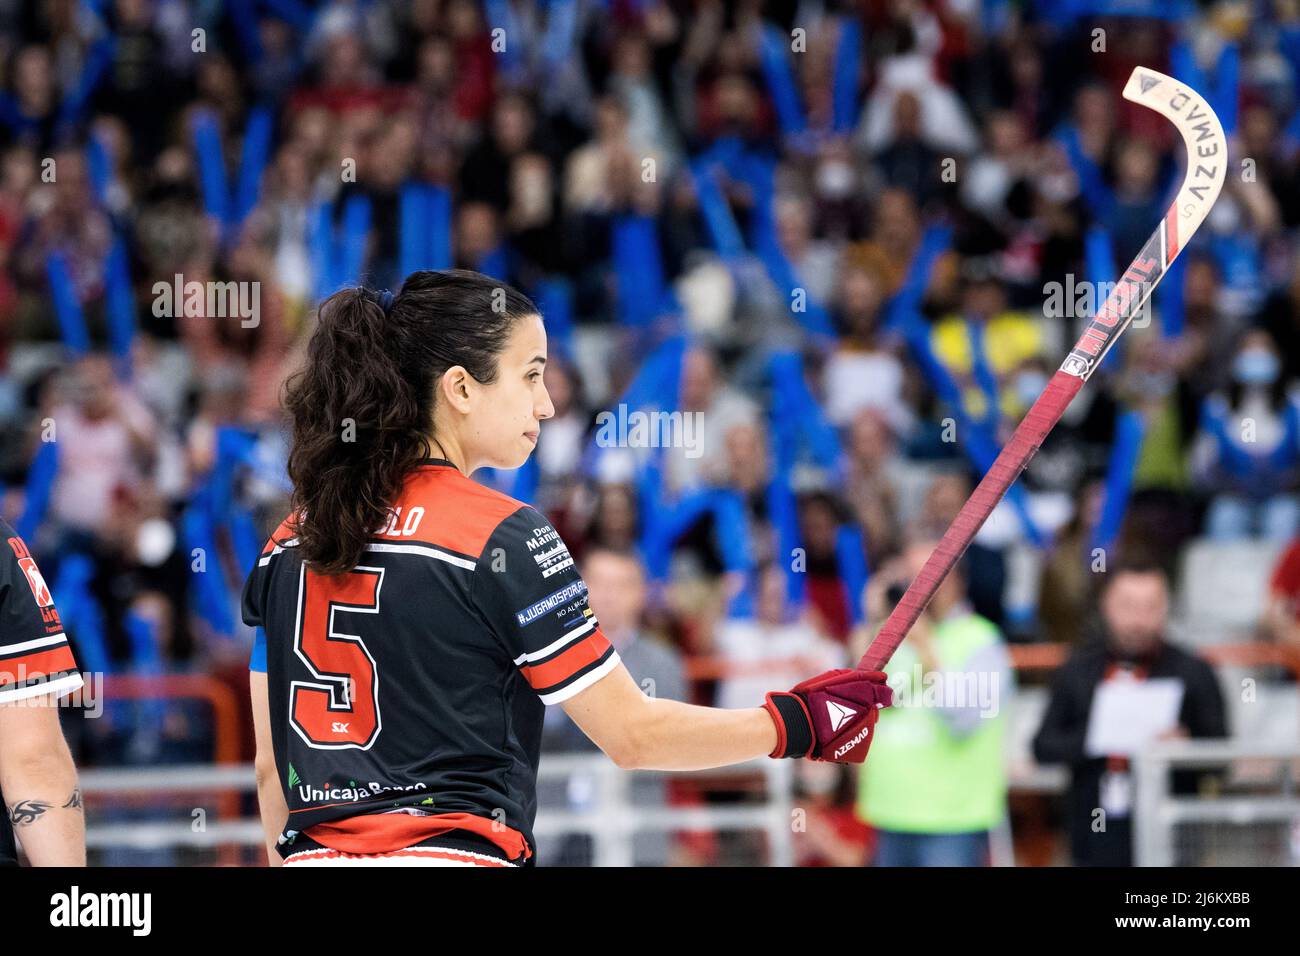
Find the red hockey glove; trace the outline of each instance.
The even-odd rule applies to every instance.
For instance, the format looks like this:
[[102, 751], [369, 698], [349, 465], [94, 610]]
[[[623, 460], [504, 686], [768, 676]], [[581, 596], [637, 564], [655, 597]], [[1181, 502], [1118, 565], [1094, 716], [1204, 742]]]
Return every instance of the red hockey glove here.
[[814, 760], [848, 763], [861, 763], [866, 759], [879, 709], [892, 704], [892, 691], [883, 672], [851, 669], [834, 669], [800, 683], [788, 692], [767, 693], [764, 706], [776, 723], [779, 742], [770, 757], [807, 757]]

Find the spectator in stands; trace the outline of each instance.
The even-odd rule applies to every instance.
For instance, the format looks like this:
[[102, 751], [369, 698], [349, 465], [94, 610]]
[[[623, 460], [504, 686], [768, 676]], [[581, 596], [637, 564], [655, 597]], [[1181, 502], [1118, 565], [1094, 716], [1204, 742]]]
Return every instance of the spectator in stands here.
[[973, 158], [965, 175], [961, 178], [960, 187], [963, 203], [967, 208], [996, 220], [1007, 216], [1006, 208], [1014, 187], [1032, 171], [1033, 158], [1021, 119], [1013, 111], [1001, 110], [990, 115], [984, 125], [984, 135], [987, 145], [987, 152], [978, 154]]
[[[1127, 756], [1093, 754], [1088, 747], [1090, 714], [1097, 689], [1105, 682], [1168, 678], [1181, 682], [1183, 691], [1176, 724], [1161, 737], [1222, 738], [1228, 735], [1224, 702], [1216, 675], [1208, 663], [1167, 640], [1169, 585], [1165, 571], [1154, 561], [1133, 559], [1108, 570], [1100, 599], [1102, 633], [1084, 647], [1075, 650], [1056, 674], [1048, 706], [1032, 744], [1034, 758], [1042, 764], [1066, 764], [1071, 772], [1065, 807], [1072, 862], [1076, 865], [1128, 866], [1133, 864], [1132, 832], [1133, 786], [1130, 762]], [[1174, 776], [1175, 793], [1196, 793], [1197, 781], [1182, 771]]]
[[885, 336], [881, 330], [885, 292], [880, 275], [869, 267], [859, 265], [841, 269], [835, 309], [842, 336], [839, 345], [827, 360], [823, 373], [823, 389], [828, 420], [838, 426], [847, 426], [858, 412], [868, 408], [878, 410], [896, 432], [906, 435], [914, 425], [914, 414], [908, 403], [905, 388], [906, 371], [902, 356], [902, 343], [895, 336]]
[[582, 547], [598, 547], [618, 552], [629, 551], [637, 546], [640, 531], [635, 488], [631, 484], [608, 482], [599, 485], [595, 491], [595, 501], [587, 531], [582, 537]]
[[55, 440], [60, 463], [51, 498], [50, 517], [69, 534], [94, 538], [104, 531], [111, 519], [116, 495], [124, 493], [150, 469], [155, 448], [152, 417], [128, 387], [117, 382], [109, 358], [93, 354], [79, 361], [71, 377], [71, 394], [52, 413], [50, 440]]
[[854, 416], [847, 435], [845, 490], [847, 501], [863, 531], [870, 566], [874, 566], [898, 549], [900, 529], [908, 517], [903, 511], [903, 493], [908, 480], [905, 464], [898, 450], [898, 439], [883, 415], [875, 409], [865, 407]]
[[682, 362], [679, 395], [680, 410], [684, 414], [700, 414], [700, 425], [696, 431], [694, 448], [687, 448], [683, 441], [664, 450], [664, 470], [668, 493], [673, 494], [709, 483], [722, 481], [725, 473], [725, 437], [729, 429], [739, 423], [757, 423], [758, 410], [754, 402], [728, 382], [719, 365], [716, 353], [706, 346], [699, 345], [688, 350]]
[[996, 426], [1003, 415], [1013, 416], [1019, 407], [1014, 375], [1024, 363], [1038, 356], [1042, 351], [1043, 339], [1040, 323], [1024, 312], [1008, 309], [1005, 290], [996, 262], [989, 258], [968, 260], [964, 263], [960, 312], [943, 318], [935, 324], [931, 338], [935, 355], [962, 387], [965, 410], [976, 421]]
[[1170, 566], [1174, 555], [1195, 532], [1194, 506], [1189, 494], [1188, 454], [1195, 432], [1196, 401], [1190, 385], [1172, 365], [1171, 351], [1154, 324], [1133, 328], [1125, 335], [1122, 373], [1112, 387], [1121, 411], [1138, 414], [1141, 422], [1141, 441], [1132, 473], [1131, 495], [1124, 533], [1144, 541], [1150, 551]]
[[538, 443], [538, 464], [542, 480], [558, 482], [571, 480], [576, 471], [587, 442], [591, 416], [584, 394], [582, 380], [577, 368], [565, 356], [555, 355], [549, 360], [544, 376], [544, 381], [555, 405], [555, 414], [548, 424], [548, 435]]
[[[844, 253], [842, 268], [849, 268], [856, 265], [865, 268], [882, 279], [884, 295], [892, 296], [900, 289], [906, 276], [912, 257], [920, 243], [924, 230], [915, 202], [905, 190], [890, 187], [881, 190], [874, 205], [871, 231], [866, 239], [849, 244]], [[931, 273], [928, 295], [939, 298], [949, 295], [957, 277], [959, 257], [953, 253], [943, 253]]]
[[[879, 832], [874, 866], [979, 866], [988, 864], [990, 831], [1001, 824], [1006, 814], [1005, 738], [1014, 682], [999, 629], [970, 609], [963, 572], [956, 567], [946, 578], [886, 668], [897, 704], [882, 714], [870, 759], [860, 769], [858, 815]], [[851, 655], [856, 659], [934, 549], [938, 539], [918, 538], [910, 540], [902, 553], [872, 576], [866, 594], [870, 630], [859, 629]]]
[[[835, 492], [823, 488], [801, 495], [797, 505], [799, 532], [805, 565], [802, 570], [805, 575], [805, 597], [812, 617], [821, 631], [839, 642], [847, 641], [852, 623], [851, 599], [839, 570], [838, 532], [848, 519], [846, 505]], [[779, 560], [785, 560], [786, 556], [780, 555]]]
[[1292, 254], [1288, 281], [1270, 294], [1264, 303], [1258, 321], [1268, 331], [1279, 348], [1283, 364], [1282, 377], [1289, 382], [1300, 377], [1300, 249], [1295, 249]]
[[1073, 516], [1054, 539], [1050, 553], [1045, 559], [1039, 582], [1038, 605], [1041, 640], [1072, 645], [1080, 644], [1084, 640], [1087, 611], [1091, 605], [1097, 575], [1097, 559], [1105, 556], [1091, 553], [1093, 532], [1099, 519], [1105, 486], [1097, 480], [1084, 485], [1077, 497]]
[[848, 665], [843, 647], [820, 634], [813, 622], [795, 617], [787, 601], [785, 573], [780, 566], [768, 562], [754, 573], [753, 611], [745, 615], [726, 619], [719, 624], [714, 637], [714, 653], [733, 670], [719, 682], [714, 706], [724, 708], [743, 708], [763, 699], [767, 685], [799, 682], [810, 674]]
[[1271, 336], [1263, 329], [1254, 329], [1243, 336], [1231, 362], [1232, 383], [1224, 390], [1211, 395], [1203, 404], [1200, 430], [1191, 461], [1202, 486], [1215, 491], [1206, 521], [1206, 534], [1219, 541], [1257, 535], [1273, 541], [1286, 541], [1300, 531], [1300, 399], [1294, 392], [1294, 382], [1283, 378], [1281, 357]]
[[[1001, 628], [1004, 617], [1003, 597], [1007, 580], [1006, 535], [988, 522], [967, 549], [963, 558], [964, 578], [963, 596], [970, 602], [975, 612]], [[969, 497], [974, 486], [965, 469], [941, 471], [933, 476], [926, 489], [919, 514], [908, 531], [908, 537], [938, 539], [946, 532]]]
[[942, 155], [926, 143], [923, 134], [922, 106], [920, 98], [911, 90], [901, 89], [893, 101], [893, 127], [891, 141], [878, 152], [875, 159], [880, 176], [889, 186], [906, 189], [922, 208], [934, 200], [944, 187]]
[[[688, 700], [682, 659], [676, 651], [641, 629], [647, 594], [644, 571], [638, 558], [631, 553], [597, 548], [587, 552], [582, 562], [582, 575], [589, 589], [588, 600], [602, 631], [614, 645], [630, 673], [647, 695], [682, 701]], [[598, 753], [599, 749], [560, 708], [548, 708], [543, 731], [543, 747], [549, 752]], [[664, 865], [670, 862], [672, 847], [671, 834], [660, 830], [640, 832], [634, 836], [634, 858], [639, 865]], [[632, 782], [632, 800], [638, 806], [663, 806], [667, 800], [666, 782], [661, 778], [641, 777]], [[558, 865], [590, 862], [591, 852], [588, 838], [575, 836], [555, 851], [546, 852], [547, 859]], [[563, 798], [572, 810], [580, 812], [591, 794], [591, 779], [580, 776], [570, 780]]]
[[[581, 456], [593, 411], [610, 407], [665, 332], [691, 337], [678, 395], [659, 398], [665, 411], [703, 413], [699, 449], [669, 448], [663, 457], [665, 504], [698, 489], [743, 497], [747, 543], [757, 562], [778, 560], [772, 483], [819, 459], [815, 480], [799, 486], [810, 613], [842, 638], [852, 609], [835, 550], [840, 527], [862, 532], [872, 570], [896, 551], [916, 521], [933, 537], [946, 530], [979, 474], [930, 475], [967, 451], [962, 434], [941, 439], [943, 409], [889, 320], [927, 229], [951, 224], [952, 241], [933, 266], [919, 305], [941, 360], [958, 376], [974, 411], [998, 412], [1004, 442], [1078, 333], [1076, 315], [1039, 315], [1048, 283], [1085, 274], [1087, 230], [1108, 229], [1118, 266], [1154, 227], [1182, 147], [1167, 121], [1118, 99], [1134, 50], [1160, 48], [1169, 23], [1139, 13], [1123, 18], [1127, 54], [1097, 57], [1069, 39], [1089, 17], [1073, 4], [1005, 4], [874, 2], [812, 18], [794, 4], [582, 4], [572, 30], [547, 31], [565, 5], [509, 3], [517, 23], [508, 50], [496, 50], [481, 0], [368, 0], [305, 4], [311, 27], [255, 3], [0, 1], [0, 458], [7, 515], [43, 498], [28, 465], [38, 430], [51, 421], [61, 462], [46, 518], [29, 538], [52, 582], [66, 561], [92, 576], [64, 599], [74, 640], [98, 610], [113, 658], [123, 660], [130, 615], [151, 619], [170, 664], [191, 656], [204, 673], [246, 634], [219, 635], [223, 588], [188, 570], [189, 535], [212, 522], [222, 565], [235, 569], [240, 519], [278, 512], [287, 481], [277, 393], [302, 354], [319, 290], [334, 281], [385, 286], [403, 257], [449, 246], [451, 262], [527, 287], [558, 278], [572, 291], [566, 369], [553, 322], [547, 385], [556, 404], [532, 474], [481, 476], [544, 509], [581, 560], [586, 549], [634, 551], [662, 511], [643, 499], [646, 455]], [[1236, 79], [1238, 157], [1249, 158], [1182, 259], [1182, 332], [1167, 336], [1175, 272], [1155, 296], [1161, 334], [1135, 327], [1067, 411], [1023, 476], [1040, 528], [1055, 538], [1034, 609], [1009, 559], [1021, 545], [1019, 521], [990, 520], [965, 555], [966, 600], [1005, 633], [1079, 643], [1095, 574], [1086, 553], [1100, 497], [1083, 483], [1108, 468], [1119, 413], [1142, 411], [1146, 429], [1121, 540], [1156, 540], [1168, 565], [1194, 534], [1300, 536], [1294, 484], [1276, 468], [1293, 452], [1289, 387], [1300, 374], [1300, 156], [1292, 120], [1300, 58], [1286, 13], [1256, 3], [1245, 17], [1199, 17], [1192, 29], [1210, 48], [1235, 43], [1242, 69], [1218, 71], [1217, 84]], [[701, 649], [744, 573], [720, 561], [718, 522], [705, 516], [674, 543], [672, 588], [648, 581], [655, 626]], [[75, 398], [82, 373], [62, 370], [81, 347], [51, 303], [50, 252], [62, 253], [94, 349], [102, 347], [114, 287], [104, 254], [124, 245], [136, 314], [129, 386], [97, 358], [100, 398]], [[804, 353], [808, 386], [839, 435], [838, 461], [804, 446], [777, 461], [765, 372], [774, 343]], [[801, 287], [830, 314], [836, 340], [812, 345], [754, 248], [755, 215], [770, 208], [752, 182], [757, 162], [773, 161], [773, 225]], [[175, 276], [260, 284], [258, 326], [150, 309], [151, 284]], [[809, 47], [790, 59], [806, 132], [787, 137], [755, 34], [806, 22]], [[453, 220], [448, 235], [403, 235], [402, 197], [410, 184], [447, 189]], [[863, 26], [854, 109], [835, 87], [845, 17]], [[655, 256], [617, 256], [614, 227], [628, 214], [647, 217]], [[1282, 597], [1300, 590], [1284, 559], [1275, 580], [1270, 632], [1286, 641], [1297, 613]], [[626, 288], [669, 290], [648, 324], [623, 327]], [[701, 197], [691, 166], [716, 146], [723, 209]], [[199, 110], [213, 111], [224, 177], [207, 164], [193, 124]], [[218, 426], [252, 442], [232, 474], [215, 467]], [[254, 105], [272, 111], [265, 170], [255, 164]], [[1252, 335], [1240, 368], [1230, 360], [1247, 319], [1271, 331], [1274, 345]], [[364, 234], [345, 238], [350, 200], [370, 203]], [[972, 331], [982, 332], [993, 387], [976, 376]], [[223, 222], [220, 178], [234, 206], [254, 206], [240, 222]], [[1190, 470], [1211, 502], [1207, 522], [1186, 481]], [[734, 234], [744, 249], [733, 258], [718, 238]], [[207, 49], [196, 56], [194, 28], [204, 27]]]

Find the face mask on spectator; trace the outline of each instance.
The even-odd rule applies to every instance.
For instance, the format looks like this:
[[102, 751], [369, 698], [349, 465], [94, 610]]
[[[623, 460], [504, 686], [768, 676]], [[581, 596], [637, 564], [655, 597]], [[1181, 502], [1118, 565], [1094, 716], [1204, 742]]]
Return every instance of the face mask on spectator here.
[[1267, 386], [1276, 381], [1279, 373], [1279, 360], [1275, 354], [1265, 349], [1249, 349], [1240, 353], [1234, 361], [1233, 374], [1238, 382], [1247, 386]]
[[825, 198], [832, 199], [841, 199], [852, 193], [853, 183], [853, 170], [849, 163], [838, 161], [829, 161], [821, 164], [818, 168], [816, 178], [816, 185], [818, 193]]
[[151, 567], [160, 566], [173, 552], [176, 540], [174, 528], [166, 521], [160, 518], [149, 518], [140, 523], [136, 531], [136, 548], [137, 558], [141, 564]]
[[1038, 192], [1049, 202], [1060, 204], [1070, 202], [1078, 193], [1078, 182], [1073, 172], [1067, 171], [1058, 173], [1051, 173], [1040, 176], [1037, 181]]
[[1046, 387], [1048, 380], [1047, 376], [1037, 371], [1025, 371], [1016, 376], [1014, 383], [1015, 393], [1020, 404], [1025, 407], [1031, 406], [1038, 398]]

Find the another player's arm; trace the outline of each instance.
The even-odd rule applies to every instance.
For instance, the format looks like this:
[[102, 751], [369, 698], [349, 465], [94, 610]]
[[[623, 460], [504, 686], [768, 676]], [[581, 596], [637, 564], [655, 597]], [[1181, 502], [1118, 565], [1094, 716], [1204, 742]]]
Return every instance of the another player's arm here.
[[75, 766], [61, 729], [54, 694], [7, 703], [0, 703], [0, 787], [5, 797], [5, 811], [30, 862], [35, 866], [85, 866], [85, 819]]
[[272, 745], [267, 676], [264, 671], [250, 670], [250, 689], [256, 745], [255, 768], [259, 813], [265, 837], [268, 865], [280, 866], [283, 860], [277, 850], [278, 839], [288, 819], [288, 808], [281, 788]]
[[594, 684], [565, 701], [561, 705], [578, 727], [618, 765], [626, 769], [687, 770], [707, 769], [769, 756], [779, 741], [774, 721], [763, 708], [723, 709], [699, 706], [645, 695], [622, 664]]

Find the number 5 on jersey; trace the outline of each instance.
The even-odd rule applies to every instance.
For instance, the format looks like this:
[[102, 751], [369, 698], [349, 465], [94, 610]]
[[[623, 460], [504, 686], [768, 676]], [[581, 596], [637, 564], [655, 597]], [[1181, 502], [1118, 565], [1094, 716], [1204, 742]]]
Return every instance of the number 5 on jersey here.
[[378, 675], [375, 662], [361, 637], [338, 630], [350, 619], [338, 615], [378, 614], [384, 568], [358, 567], [344, 575], [324, 576], [312, 572], [304, 565], [300, 573], [298, 626], [295, 635], [294, 650], [317, 681], [292, 681], [290, 687], [290, 718], [293, 728], [308, 745], [317, 749], [370, 749], [381, 729], [378, 701]]

